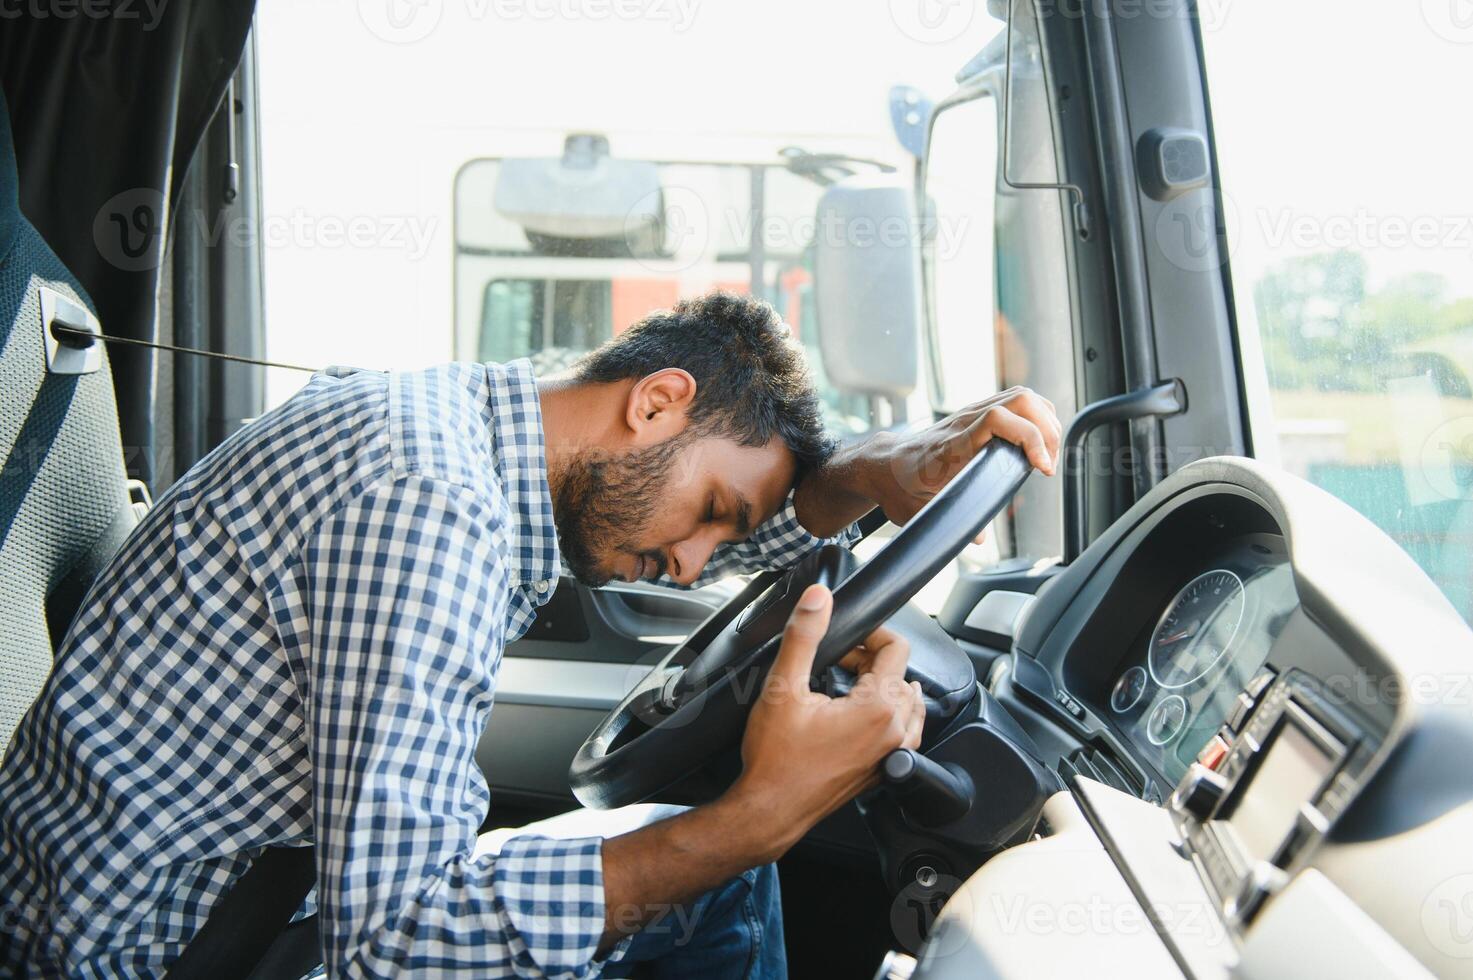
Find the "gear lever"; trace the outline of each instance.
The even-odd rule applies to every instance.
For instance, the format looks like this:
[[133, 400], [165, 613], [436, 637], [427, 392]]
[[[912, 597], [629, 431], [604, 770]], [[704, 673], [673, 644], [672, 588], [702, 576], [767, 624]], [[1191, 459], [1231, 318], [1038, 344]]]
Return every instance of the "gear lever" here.
[[882, 767], [882, 776], [904, 815], [916, 824], [927, 827], [934, 827], [953, 822], [966, 814], [971, 807], [974, 797], [974, 787], [970, 776], [959, 766], [936, 762], [911, 749], [898, 749], [887, 755]]

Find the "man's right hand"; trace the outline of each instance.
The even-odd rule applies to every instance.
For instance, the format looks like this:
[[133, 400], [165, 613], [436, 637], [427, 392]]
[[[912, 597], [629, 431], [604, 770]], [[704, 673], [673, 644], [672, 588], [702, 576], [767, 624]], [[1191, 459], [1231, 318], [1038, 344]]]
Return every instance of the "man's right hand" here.
[[743, 774], [726, 795], [731, 802], [742, 801], [758, 810], [789, 847], [820, 820], [878, 781], [878, 764], [895, 748], [919, 746], [925, 717], [920, 685], [903, 680], [909, 653], [907, 641], [881, 626], [844, 660], [858, 667], [859, 678], [850, 694], [836, 699], [810, 690], [809, 682], [817, 649], [829, 626], [833, 594], [816, 584], [805, 591], [794, 609], [761, 697], [750, 713], [742, 748]]
[[827, 589], [813, 585], [799, 599], [760, 698], [750, 714], [742, 747], [743, 774], [719, 800], [625, 835], [606, 840], [601, 851], [607, 922], [600, 948], [606, 952], [618, 939], [636, 930], [667, 903], [689, 901], [751, 867], [777, 860], [817, 822], [878, 780], [878, 764], [894, 748], [919, 746], [925, 714], [919, 687], [903, 680], [909, 645], [887, 629], [878, 629], [844, 660], [860, 674], [852, 693], [836, 700], [809, 689], [816, 650], [829, 625], [833, 598]]

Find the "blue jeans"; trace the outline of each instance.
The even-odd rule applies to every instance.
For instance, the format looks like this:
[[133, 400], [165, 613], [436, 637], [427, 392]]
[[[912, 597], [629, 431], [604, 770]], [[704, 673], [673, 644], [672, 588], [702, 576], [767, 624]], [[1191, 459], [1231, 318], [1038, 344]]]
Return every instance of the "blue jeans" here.
[[697, 978], [704, 980], [785, 980], [787, 973], [778, 874], [775, 865], [767, 865], [748, 871], [692, 903], [676, 906], [653, 920], [634, 936], [622, 960], [607, 967], [602, 976], [613, 978], [639, 977], [654, 980]]
[[[784, 980], [787, 976], [781, 903], [776, 866], [768, 865], [747, 871], [691, 903], [675, 906], [647, 924], [631, 941], [622, 960], [608, 965], [601, 975], [611, 978], [628, 978], [726, 980]], [[577, 810], [520, 828], [505, 828], [482, 835], [476, 853], [495, 852], [511, 837], [529, 833], [555, 838], [620, 835], [680, 813], [684, 807], [656, 804], [641, 804], [608, 811]]]

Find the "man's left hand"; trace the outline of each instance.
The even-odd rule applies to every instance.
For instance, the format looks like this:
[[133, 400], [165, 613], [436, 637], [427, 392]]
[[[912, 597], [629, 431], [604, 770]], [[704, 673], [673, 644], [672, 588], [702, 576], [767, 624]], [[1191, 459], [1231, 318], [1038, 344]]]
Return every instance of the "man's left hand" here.
[[799, 520], [811, 533], [822, 536], [834, 535], [877, 505], [896, 525], [907, 522], [993, 438], [1000, 438], [1024, 448], [1031, 463], [1044, 474], [1054, 475], [1063, 431], [1052, 402], [1025, 387], [1014, 387], [963, 409], [921, 430], [905, 433], [879, 433], [859, 445], [841, 450], [827, 466], [810, 474], [798, 486], [794, 502]]

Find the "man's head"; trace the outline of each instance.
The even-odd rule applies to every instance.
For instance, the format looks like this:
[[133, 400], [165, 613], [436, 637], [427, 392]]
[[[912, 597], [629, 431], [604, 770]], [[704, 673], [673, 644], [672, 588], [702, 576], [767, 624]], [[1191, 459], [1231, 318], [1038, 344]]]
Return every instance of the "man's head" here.
[[720, 543], [740, 540], [780, 508], [799, 474], [826, 461], [832, 450], [802, 352], [770, 306], [746, 296], [714, 293], [650, 315], [585, 357], [574, 367], [575, 383], [617, 393], [616, 446], [580, 449], [556, 466], [554, 488], [555, 517], [565, 563], [582, 582], [597, 585], [614, 578], [652, 578], [664, 572], [681, 582], [692, 582]]

